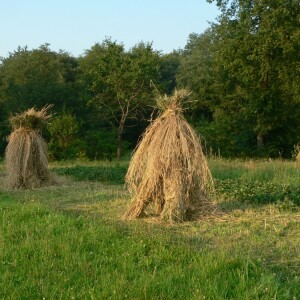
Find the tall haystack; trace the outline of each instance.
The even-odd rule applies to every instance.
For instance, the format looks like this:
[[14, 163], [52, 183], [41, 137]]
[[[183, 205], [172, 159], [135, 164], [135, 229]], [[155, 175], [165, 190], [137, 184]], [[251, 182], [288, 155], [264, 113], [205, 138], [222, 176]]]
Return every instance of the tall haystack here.
[[9, 120], [13, 130], [8, 139], [8, 143], [5, 154], [5, 160], [7, 175], [6, 184], [8, 188], [34, 188], [49, 184], [50, 180], [50, 174], [48, 169], [47, 146], [45, 141], [41, 135], [41, 133], [51, 116], [49, 112], [50, 106], [46, 106], [39, 111], [34, 108], [32, 108], [24, 112], [11, 117]]
[[188, 97], [190, 93], [185, 90], [176, 90], [172, 96], [159, 96], [157, 99], [157, 105], [161, 112], [157, 119], [149, 125], [145, 132], [132, 157], [126, 177], [126, 182], [132, 197], [132, 201], [124, 217], [129, 220], [138, 218], [151, 207], [155, 215], [170, 222], [187, 220], [196, 218], [202, 215], [212, 213], [213, 209], [212, 201], [209, 199], [209, 195], [213, 188], [213, 183], [211, 174], [205, 157], [203, 153], [198, 135], [184, 118], [182, 104]]

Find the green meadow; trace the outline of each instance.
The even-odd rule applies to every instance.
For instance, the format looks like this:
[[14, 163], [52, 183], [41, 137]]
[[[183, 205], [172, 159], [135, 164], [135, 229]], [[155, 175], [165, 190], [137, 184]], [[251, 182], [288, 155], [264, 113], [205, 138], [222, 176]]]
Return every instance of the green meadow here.
[[30, 190], [7, 190], [3, 189], [4, 168], [1, 164], [0, 217], [0, 299], [252, 299], [300, 299], [300, 164], [288, 161], [270, 161], [209, 159], [209, 163], [215, 182], [215, 194], [211, 195], [219, 207], [215, 215], [196, 221], [170, 225], [151, 218], [128, 222], [122, 221], [122, 216], [130, 200], [123, 181], [129, 162], [64, 162], [51, 164], [51, 170], [57, 178], [58, 185]]

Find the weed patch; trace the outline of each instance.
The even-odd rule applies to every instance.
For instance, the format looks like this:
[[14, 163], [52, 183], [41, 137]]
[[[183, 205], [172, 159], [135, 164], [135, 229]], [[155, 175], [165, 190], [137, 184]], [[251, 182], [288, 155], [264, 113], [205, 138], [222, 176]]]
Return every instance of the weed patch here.
[[279, 185], [272, 182], [246, 182], [238, 180], [226, 179], [228, 180], [222, 180], [216, 181], [216, 189], [219, 196], [223, 196], [225, 199], [249, 203], [258, 204], [262, 205], [272, 203], [280, 203], [285, 204], [287, 208], [289, 207], [300, 206], [300, 186], [292, 184]]

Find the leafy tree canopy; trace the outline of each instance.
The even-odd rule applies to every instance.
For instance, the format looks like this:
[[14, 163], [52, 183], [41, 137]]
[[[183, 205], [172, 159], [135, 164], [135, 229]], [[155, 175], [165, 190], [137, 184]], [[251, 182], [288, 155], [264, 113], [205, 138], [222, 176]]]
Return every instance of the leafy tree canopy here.
[[124, 46], [110, 39], [105, 39], [102, 44], [95, 44], [80, 61], [80, 65], [82, 70], [82, 78], [90, 94], [90, 99], [89, 103], [95, 107], [101, 115], [109, 118], [113, 124], [117, 124], [118, 130], [118, 158], [121, 158], [122, 146], [122, 136], [125, 125], [128, 118], [133, 118], [140, 117], [142, 112], [151, 104], [151, 91], [150, 82], [158, 80], [159, 74], [159, 53], [153, 50], [151, 44], [147, 43], [139, 43], [128, 51], [125, 51]]

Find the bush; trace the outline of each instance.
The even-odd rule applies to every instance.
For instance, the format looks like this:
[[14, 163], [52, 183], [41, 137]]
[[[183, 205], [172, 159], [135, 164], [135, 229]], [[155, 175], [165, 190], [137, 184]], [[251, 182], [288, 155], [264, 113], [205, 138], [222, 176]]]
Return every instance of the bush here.
[[82, 153], [85, 153], [85, 146], [84, 142], [80, 140], [77, 136], [79, 129], [79, 124], [74, 115], [67, 113], [54, 119], [48, 128], [50, 133], [49, 152], [49, 156], [53, 159], [61, 160], [62, 159], [72, 159], [82, 155]]

